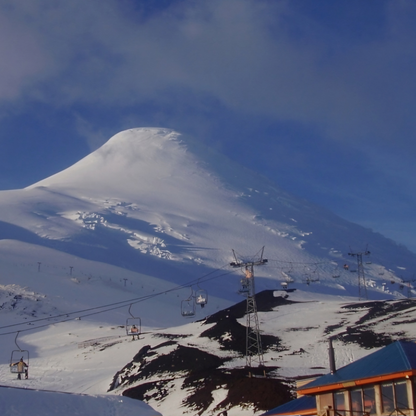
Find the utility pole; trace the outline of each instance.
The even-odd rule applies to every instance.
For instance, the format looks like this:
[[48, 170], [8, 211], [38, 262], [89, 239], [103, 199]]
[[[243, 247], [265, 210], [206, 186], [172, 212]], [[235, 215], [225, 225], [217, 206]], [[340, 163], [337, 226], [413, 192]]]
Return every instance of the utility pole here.
[[267, 263], [267, 259], [263, 259], [264, 246], [256, 256], [257, 258], [249, 261], [239, 260], [234, 250], [233, 251], [235, 262], [230, 263], [231, 266], [237, 268], [243, 268], [245, 276], [242, 280], [241, 283], [244, 290], [240, 291], [247, 296], [246, 317], [246, 367], [251, 368], [253, 362], [257, 361], [259, 367], [264, 366], [264, 362], [260, 331], [255, 294], [255, 289], [254, 266], [263, 265]]
[[357, 258], [357, 266], [358, 284], [359, 300], [361, 300], [363, 295], [365, 299], [368, 299], [366, 285], [365, 280], [365, 276], [363, 264], [363, 255], [369, 255], [370, 253], [371, 252], [366, 249], [364, 252], [351, 252], [347, 254], [351, 256]]

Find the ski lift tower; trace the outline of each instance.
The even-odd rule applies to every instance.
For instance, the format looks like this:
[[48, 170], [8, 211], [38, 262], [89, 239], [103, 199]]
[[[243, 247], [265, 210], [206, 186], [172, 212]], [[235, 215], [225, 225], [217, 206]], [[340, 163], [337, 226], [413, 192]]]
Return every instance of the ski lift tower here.
[[405, 283], [407, 283], [407, 298], [411, 298], [412, 295], [411, 294], [412, 282], [416, 281], [416, 279], [412, 278], [414, 279], [402, 280], [403, 285]]
[[357, 258], [357, 266], [358, 284], [359, 300], [363, 299], [362, 298], [362, 294], [363, 294], [365, 299], [368, 299], [366, 285], [365, 280], [365, 276], [363, 264], [363, 255], [367, 256], [371, 254], [370, 253], [367, 249], [363, 252], [351, 252], [347, 254], [351, 256]]
[[252, 362], [257, 361], [259, 367], [264, 366], [264, 362], [260, 331], [255, 295], [254, 266], [264, 265], [267, 261], [267, 259], [263, 259], [264, 245], [261, 250], [256, 254], [252, 260], [246, 261], [238, 258], [237, 254], [233, 251], [235, 262], [230, 263], [231, 266], [237, 268], [242, 268], [245, 274], [244, 283], [245, 288], [244, 293], [247, 297], [246, 316], [246, 367], [251, 368], [252, 366]]

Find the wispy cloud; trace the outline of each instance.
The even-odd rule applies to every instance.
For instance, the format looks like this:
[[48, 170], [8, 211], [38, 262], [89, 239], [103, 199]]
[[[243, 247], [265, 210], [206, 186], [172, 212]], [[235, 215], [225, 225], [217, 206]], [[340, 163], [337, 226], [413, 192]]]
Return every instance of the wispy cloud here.
[[[409, 113], [416, 103], [415, 58], [412, 52], [415, 48], [414, 21], [416, 6], [410, 1], [390, 1], [373, 6], [383, 8], [383, 29], [376, 36], [361, 42], [345, 40], [345, 34], [321, 25], [313, 17], [294, 8], [289, 1], [215, 0], [208, 2], [180, 1], [159, 13], [144, 17], [127, 2], [118, 2], [114, 0], [57, 2], [41, 0], [15, 3], [3, 1], [1, 19], [10, 23], [2, 26], [3, 39], [14, 39], [10, 47], [3, 40], [3, 51], [10, 68], [7, 72], [10, 82], [2, 81], [2, 99], [14, 96], [31, 82], [33, 91], [45, 100], [55, 100], [60, 104], [87, 102], [105, 106], [119, 103], [141, 103], [147, 100], [160, 100], [173, 93], [178, 101], [184, 91], [212, 96], [228, 108], [248, 114], [260, 114], [280, 120], [291, 120], [318, 125], [328, 137], [344, 140], [398, 140], [416, 132], [416, 122]], [[296, 31], [293, 23], [298, 18], [303, 28]]]

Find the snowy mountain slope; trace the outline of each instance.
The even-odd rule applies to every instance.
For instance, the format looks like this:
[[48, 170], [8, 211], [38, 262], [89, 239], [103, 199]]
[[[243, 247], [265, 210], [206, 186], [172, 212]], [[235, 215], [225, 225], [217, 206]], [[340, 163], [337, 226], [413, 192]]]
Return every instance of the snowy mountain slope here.
[[[49, 319], [36, 323], [36, 327], [64, 319], [71, 320], [80, 318], [115, 325], [124, 325], [129, 314], [128, 310], [132, 302], [131, 313], [142, 317], [143, 326], [155, 327], [177, 325], [184, 321], [180, 311], [181, 300], [190, 296], [189, 287], [178, 286], [162, 279], [102, 263], [79, 258], [57, 250], [11, 240], [0, 240], [0, 247], [0, 309], [2, 316], [2, 325], [23, 322], [23, 324], [3, 331], [4, 332], [29, 329], [24, 322], [33, 319]], [[200, 318], [226, 306], [228, 302], [212, 293], [209, 296], [209, 302], [203, 310], [197, 310], [196, 318]], [[51, 319], [54, 315], [58, 315], [58, 319]], [[95, 307], [99, 309], [89, 310]]]
[[[141, 340], [138, 352], [128, 364], [117, 373], [113, 381], [112, 390], [123, 391], [123, 395], [144, 400], [163, 413], [167, 413], [172, 395], [184, 413], [217, 414], [225, 409], [231, 414], [244, 413], [244, 407], [256, 413], [272, 408], [289, 400], [296, 380], [329, 373], [328, 342], [329, 336], [334, 340], [337, 368], [341, 367], [368, 354], [372, 348], [380, 348], [398, 339], [415, 339], [416, 304], [414, 300], [358, 302], [350, 303], [344, 301], [324, 299], [313, 302], [298, 302], [304, 296], [297, 294], [274, 298], [271, 291], [264, 291], [257, 296], [262, 333], [265, 363], [265, 369], [250, 369], [252, 375], [263, 376], [266, 372], [267, 378], [248, 378], [249, 370], [244, 368], [245, 329], [244, 302], [220, 312], [198, 323], [165, 331], [157, 331]], [[178, 391], [182, 391], [182, 402], [177, 401]]]
[[91, 396], [29, 390], [0, 387], [0, 411], [3, 416], [21, 415], [34, 416], [54, 416], [58, 415], [67, 416], [71, 416], [77, 414], [81, 415], [100, 416], [110, 415], [119, 416], [129, 416], [132, 414], [143, 416], [156, 416], [160, 415], [144, 403], [125, 398], [120, 398], [109, 396]]
[[[99, 149], [64, 171], [22, 190], [0, 192], [0, 231], [7, 238], [52, 248], [79, 257], [125, 268], [177, 283], [189, 281], [231, 262], [231, 248], [245, 256], [254, 255], [264, 244], [270, 267], [256, 269], [259, 289], [278, 287], [289, 272], [296, 281], [301, 282], [318, 273], [321, 286], [328, 283], [332, 290], [337, 290], [332, 277], [345, 262], [356, 269], [356, 260], [346, 254], [350, 251], [364, 251], [367, 245], [371, 252], [373, 265], [367, 271], [370, 278], [376, 281], [390, 279], [389, 271], [398, 278], [411, 279], [416, 265], [416, 255], [380, 235], [341, 219], [323, 209], [289, 195], [266, 180], [193, 141], [171, 130], [150, 128], [124, 131], [115, 136]], [[356, 295], [356, 275], [343, 273], [340, 280], [343, 291]], [[381, 283], [372, 285], [378, 293], [373, 296], [383, 296]], [[229, 286], [222, 293], [233, 292]], [[387, 271], [382, 279], [380, 270]]]
[[[238, 372], [244, 364], [240, 341], [230, 342], [232, 330], [243, 333], [245, 321], [241, 313], [227, 330], [228, 319], [223, 320], [222, 333], [212, 338], [199, 335], [216, 323], [192, 322], [217, 313], [242, 299], [237, 293], [242, 272], [229, 267], [233, 249], [246, 260], [264, 245], [268, 264], [255, 269], [257, 291], [278, 289], [286, 282], [292, 290], [289, 299], [300, 303], [279, 304], [276, 311], [260, 313], [263, 334], [279, 338], [278, 349], [269, 348], [265, 357], [269, 367], [278, 367], [277, 377], [307, 376], [326, 363], [326, 347], [321, 341], [356, 325], [355, 317], [367, 313], [369, 306], [360, 306], [345, 311], [340, 304], [353, 302], [358, 296], [356, 260], [347, 254], [350, 250], [363, 251], [367, 245], [371, 252], [371, 263], [365, 262], [368, 299], [395, 299], [407, 306], [405, 297], [414, 295], [412, 276], [416, 263], [416, 255], [378, 234], [341, 219], [323, 209], [293, 197], [265, 179], [233, 163], [189, 138], [167, 129], [137, 129], [119, 133], [98, 150], [64, 171], [24, 189], [0, 192], [0, 379], [7, 385], [22, 386], [9, 372], [10, 355], [16, 334], [18, 346], [31, 353], [31, 378], [22, 382], [29, 388], [103, 395], [114, 382], [114, 378], [144, 346], [150, 345], [155, 357], [173, 354], [180, 340], [184, 353], [195, 347], [220, 364], [216, 373], [225, 376], [227, 369]], [[196, 410], [193, 400], [194, 394], [213, 395], [214, 400], [203, 406], [202, 414], [212, 414], [221, 402], [232, 404], [229, 415], [258, 412], [261, 407], [251, 401], [246, 407], [236, 399], [228, 400], [229, 388], [221, 387], [199, 391], [204, 381], [191, 380], [185, 367], [171, 377], [174, 386], [157, 401], [148, 388], [142, 389], [152, 406], [166, 415], [177, 415]], [[367, 337], [374, 345], [399, 336], [415, 336], [407, 323], [401, 325], [374, 320], [377, 331], [393, 334], [383, 338], [363, 329], [347, 335], [355, 340], [352, 345], [342, 342], [341, 356], [344, 361], [365, 353], [358, 339]], [[181, 303], [200, 287], [208, 290], [209, 302], [188, 322], [181, 315]], [[125, 334], [126, 319], [132, 315], [141, 317], [144, 335], [140, 341], [131, 342]], [[140, 384], [130, 380], [108, 394], [117, 394]], [[149, 372], [150, 390], [155, 380], [168, 375]], [[413, 322], [413, 311], [409, 306], [406, 321]], [[173, 341], [170, 345], [160, 346], [167, 340]]]
[[[118, 326], [98, 326], [86, 321], [73, 321], [48, 327], [40, 331], [23, 335], [21, 340], [34, 351], [29, 380], [17, 380], [9, 373], [7, 364], [0, 365], [0, 379], [9, 385], [30, 388], [94, 394], [124, 395], [145, 401], [154, 409], [165, 415], [199, 414], [212, 416], [226, 409], [230, 416], [259, 414], [289, 399], [295, 380], [329, 372], [328, 338], [333, 337], [338, 368], [370, 353], [372, 348], [379, 348], [397, 339], [415, 339], [416, 304], [412, 299], [359, 302], [322, 295], [305, 302], [309, 294], [298, 291], [275, 297], [278, 292], [266, 291], [257, 295], [260, 323], [262, 332], [267, 379], [248, 376], [248, 370], [244, 368], [245, 306], [244, 302], [217, 312], [206, 319], [176, 327], [146, 331], [136, 342], [123, 335]], [[263, 369], [251, 369], [253, 374], [263, 376]]]

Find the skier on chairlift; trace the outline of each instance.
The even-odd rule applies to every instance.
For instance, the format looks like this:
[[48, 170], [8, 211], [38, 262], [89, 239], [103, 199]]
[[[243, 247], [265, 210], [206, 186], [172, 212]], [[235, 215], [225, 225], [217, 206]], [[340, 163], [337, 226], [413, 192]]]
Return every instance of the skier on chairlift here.
[[23, 360], [23, 356], [18, 362], [10, 364], [10, 366], [14, 367], [15, 365], [17, 368], [17, 379], [21, 380], [21, 374], [24, 373], [25, 373], [25, 379], [28, 379], [28, 366]]
[[197, 297], [197, 305], [198, 303], [201, 307], [202, 309], [205, 306], [206, 300], [201, 294]]
[[248, 280], [249, 279], [253, 277], [253, 274], [251, 270], [250, 271], [246, 265], [245, 272], [245, 276]]
[[139, 331], [136, 325], [133, 325], [130, 330], [130, 332], [132, 336], [132, 340], [136, 339], [134, 338], [136, 335], [138, 340], [139, 338]]

